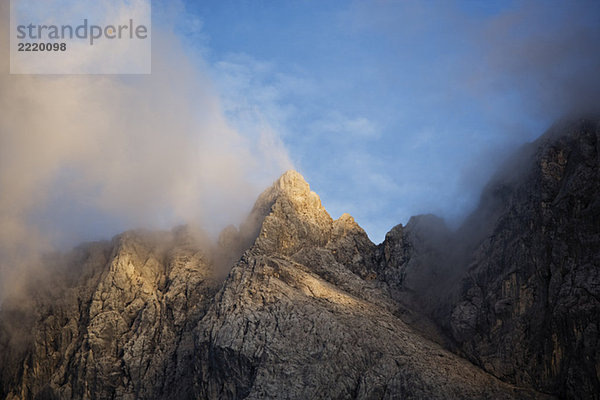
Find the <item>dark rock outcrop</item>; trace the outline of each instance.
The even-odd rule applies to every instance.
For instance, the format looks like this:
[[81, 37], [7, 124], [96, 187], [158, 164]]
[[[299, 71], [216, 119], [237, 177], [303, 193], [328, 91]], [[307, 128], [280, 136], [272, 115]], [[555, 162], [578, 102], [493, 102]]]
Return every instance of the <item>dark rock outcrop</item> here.
[[[596, 119], [559, 123], [537, 141], [525, 146], [507, 162], [485, 188], [479, 206], [459, 230], [449, 235], [437, 227], [438, 240], [430, 233], [418, 238], [409, 226], [393, 228], [383, 244], [383, 264], [386, 268], [382, 278], [403, 300], [409, 292], [411, 301], [435, 319], [449, 337], [448, 345], [494, 375], [508, 382], [531, 387], [569, 399], [600, 399], [600, 189], [600, 124]], [[414, 290], [415, 282], [429, 282], [429, 289]]]
[[[483, 194], [482, 205], [469, 223], [473, 225], [494, 223], [491, 229], [484, 226], [478, 229], [486, 233], [483, 239], [473, 250], [467, 274], [460, 287], [457, 300], [449, 321], [453, 336], [459, 341], [463, 350], [487, 370], [507, 381], [528, 385], [569, 398], [600, 398], [600, 214], [600, 125], [596, 122], [584, 121], [575, 125], [559, 125], [522, 151], [514, 162], [524, 166], [517, 175], [501, 173], [488, 186]], [[481, 213], [493, 218], [481, 218]]]

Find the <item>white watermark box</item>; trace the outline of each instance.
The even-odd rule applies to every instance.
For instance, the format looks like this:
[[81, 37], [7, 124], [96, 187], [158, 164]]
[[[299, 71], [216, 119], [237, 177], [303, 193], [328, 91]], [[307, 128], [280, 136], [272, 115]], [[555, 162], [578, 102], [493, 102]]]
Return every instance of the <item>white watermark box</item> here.
[[151, 74], [151, 0], [11, 0], [10, 33], [10, 74]]

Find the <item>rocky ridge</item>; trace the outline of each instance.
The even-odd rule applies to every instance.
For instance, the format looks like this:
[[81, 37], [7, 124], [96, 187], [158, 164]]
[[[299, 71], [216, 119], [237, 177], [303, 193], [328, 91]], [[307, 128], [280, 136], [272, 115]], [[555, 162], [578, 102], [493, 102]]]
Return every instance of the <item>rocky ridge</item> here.
[[405, 301], [433, 318], [444, 334], [446, 347], [464, 356], [487, 371], [507, 382], [530, 387], [568, 399], [600, 399], [600, 338], [598, 334], [600, 317], [600, 122], [596, 118], [558, 123], [544, 135], [509, 158], [483, 191], [479, 206], [456, 232], [451, 233], [432, 216], [418, 222], [421, 228], [409, 225], [393, 228], [382, 245], [385, 251], [383, 280], [390, 284], [397, 298]]
[[54, 276], [3, 303], [0, 313], [0, 399], [218, 398], [382, 398], [437, 399], [543, 399], [555, 394], [562, 398], [598, 398], [598, 272], [598, 124], [587, 122], [567, 130], [557, 127], [510, 162], [519, 162], [526, 174], [498, 174], [482, 195], [481, 205], [458, 232], [452, 232], [434, 215], [413, 217], [406, 226], [393, 227], [379, 247], [372, 243], [362, 228], [347, 213], [334, 221], [299, 173], [289, 170], [259, 197], [245, 224], [225, 229], [216, 244], [184, 227], [168, 232], [126, 232], [109, 242], [91, 243], [48, 261]]
[[[465, 226], [465, 231], [482, 231], [486, 233], [475, 245], [469, 259], [468, 270], [457, 290], [450, 317], [444, 320], [465, 353], [487, 370], [507, 381], [528, 385], [569, 398], [600, 398], [600, 123], [588, 120], [574, 124], [559, 124], [535, 142], [527, 146], [509, 162], [523, 165], [523, 173], [516, 176], [505, 173], [498, 174], [484, 191], [482, 204]], [[481, 226], [482, 214], [494, 215], [492, 229]]]
[[[333, 221], [300, 175], [293, 171], [284, 174], [274, 186], [277, 193], [274, 200], [269, 191], [256, 205], [260, 210], [264, 199], [272, 205], [255, 243], [234, 266], [203, 321], [198, 338], [201, 357], [198, 367], [203, 373], [200, 397], [215, 398], [391, 398], [535, 398], [543, 395], [506, 385], [431, 341], [424, 339], [393, 313], [398, 309], [392, 299], [373, 281], [360, 277], [360, 270], [373, 270], [369, 257], [375, 257], [376, 248], [349, 215]], [[365, 252], [364, 245], [369, 246], [371, 255], [365, 258]]]

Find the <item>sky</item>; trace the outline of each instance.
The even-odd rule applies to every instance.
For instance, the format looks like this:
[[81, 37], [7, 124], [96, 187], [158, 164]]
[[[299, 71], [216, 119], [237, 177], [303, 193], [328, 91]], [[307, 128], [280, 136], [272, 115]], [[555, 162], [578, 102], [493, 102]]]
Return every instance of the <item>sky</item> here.
[[[600, 103], [600, 3], [596, 1], [259, 1], [152, 1], [152, 75], [9, 75], [8, 70], [8, 1], [0, 2], [0, 61], [0, 212], [0, 292], [15, 284], [15, 277], [26, 277], [44, 252], [69, 248], [83, 241], [106, 239], [132, 228], [168, 229], [183, 222], [200, 226], [215, 238], [227, 224], [240, 224], [258, 196], [285, 170], [293, 168], [302, 173], [334, 219], [349, 212], [375, 242], [380, 243], [391, 228], [420, 213], [436, 213], [454, 227], [476, 206], [481, 190], [498, 164], [519, 146], [538, 137], [559, 118], [570, 113], [596, 112]], [[135, 7], [144, 0], [102, 0], [111, 15], [124, 15], [120, 7]]]
[[303, 174], [334, 219], [349, 212], [376, 242], [381, 242], [389, 229], [419, 213], [434, 213], [444, 217], [451, 226], [456, 226], [477, 203], [481, 189], [499, 163], [517, 147], [540, 136], [555, 120], [571, 113], [591, 111], [600, 104], [600, 2], [589, 1], [468, 1], [187, 1], [182, 6], [184, 16], [176, 31], [188, 47], [197, 51], [209, 67], [211, 77], [219, 91], [228, 120], [240, 131], [249, 132], [258, 125], [268, 127], [280, 138], [295, 168]]

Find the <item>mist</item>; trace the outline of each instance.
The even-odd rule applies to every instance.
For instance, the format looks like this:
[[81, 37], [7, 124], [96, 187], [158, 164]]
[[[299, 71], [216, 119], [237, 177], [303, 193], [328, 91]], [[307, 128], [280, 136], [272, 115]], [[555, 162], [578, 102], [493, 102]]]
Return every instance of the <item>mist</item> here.
[[292, 166], [284, 146], [272, 129], [262, 129], [259, 137], [247, 135], [231, 127], [223, 113], [219, 97], [209, 77], [206, 65], [200, 55], [183, 46], [169, 24], [153, 25], [152, 74], [133, 76], [53, 76], [8, 74], [8, 2], [1, 2], [0, 16], [4, 22], [0, 36], [0, 51], [3, 55], [0, 78], [0, 227], [0, 299], [8, 284], [13, 285], [28, 274], [27, 266], [35, 265], [40, 254], [55, 250], [65, 250], [82, 241], [103, 239], [131, 228], [170, 228], [178, 224], [188, 223], [201, 227], [214, 237], [226, 225], [239, 223], [249, 211], [257, 194], [282, 172]]
[[[354, 189], [353, 197], [362, 196], [367, 204], [379, 203], [389, 211], [382, 217], [376, 210], [368, 213], [361, 204], [351, 205], [356, 211], [343, 204], [344, 211], [352, 213], [377, 241], [396, 223], [409, 221], [411, 215], [430, 212], [443, 217], [456, 229], [477, 205], [481, 191], [501, 163], [522, 145], [539, 137], [557, 121], [563, 118], [598, 113], [600, 106], [600, 53], [597, 48], [600, 41], [600, 3], [586, 0], [569, 2], [532, 0], [524, 2], [377, 2], [373, 4], [355, 2], [344, 15], [344, 26], [349, 26], [356, 41], [374, 36], [379, 50], [361, 49], [370, 56], [363, 59], [369, 69], [379, 71], [364, 82], [363, 91], [382, 97], [383, 90], [371, 90], [376, 84], [394, 93], [382, 100], [374, 97], [374, 111], [364, 107], [362, 113], [375, 115], [383, 108], [387, 115], [398, 114], [393, 121], [395, 130], [387, 134], [386, 140], [373, 141], [371, 145], [379, 150], [370, 165], [385, 160], [377, 171], [387, 190], [395, 184], [404, 186], [390, 194], [376, 192], [372, 185], [361, 193]], [[355, 175], [369, 168], [360, 166]], [[385, 220], [393, 212], [394, 221]]]
[[[106, 238], [125, 230], [139, 227], [168, 229], [180, 223], [196, 223], [215, 237], [224, 226], [242, 221], [257, 195], [285, 170], [294, 166], [304, 174], [333, 217], [350, 212], [375, 242], [380, 242], [390, 228], [416, 214], [435, 213], [456, 229], [476, 206], [482, 189], [502, 161], [525, 142], [532, 141], [560, 117], [597, 111], [600, 100], [600, 26], [597, 21], [600, 10], [597, 2], [580, 1], [569, 4], [535, 1], [476, 5], [379, 2], [330, 5], [244, 7], [245, 13], [235, 15], [227, 4], [211, 15], [211, 5], [195, 6], [176, 1], [159, 7], [160, 21], [154, 23], [152, 76], [8, 76], [8, 57], [3, 57], [0, 93], [3, 115], [0, 119], [0, 260], [1, 278], [23, 260], [53, 249], [65, 250], [82, 241]], [[8, 24], [2, 24], [0, 51], [7, 55]], [[2, 4], [2, 17], [7, 21], [8, 4]]]

